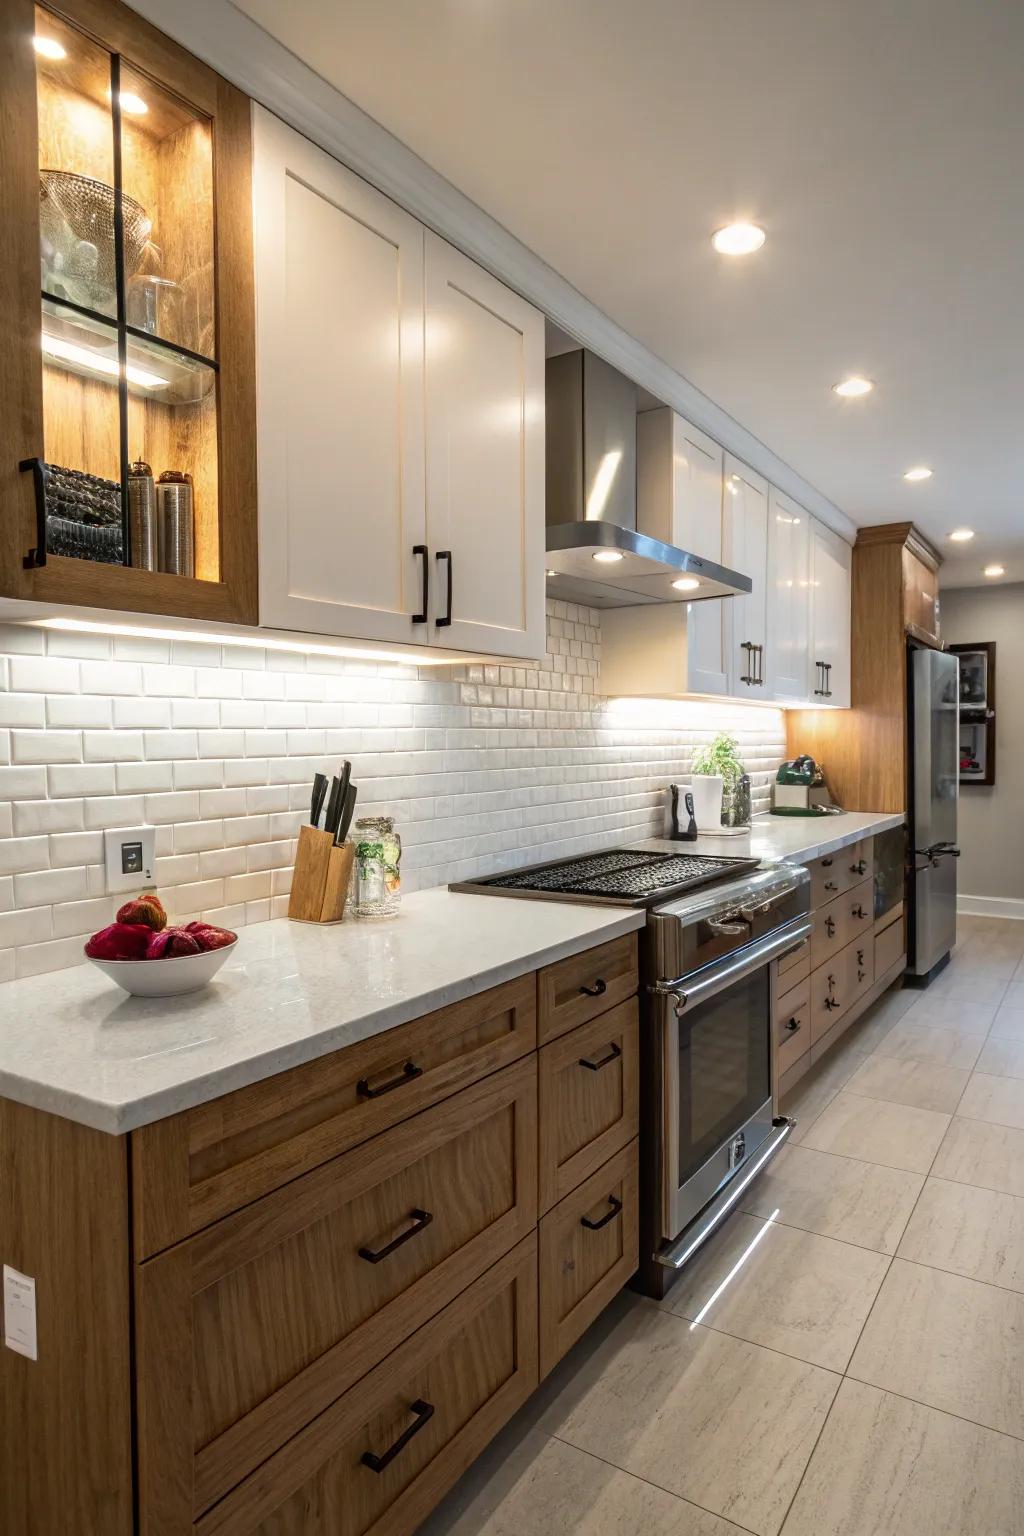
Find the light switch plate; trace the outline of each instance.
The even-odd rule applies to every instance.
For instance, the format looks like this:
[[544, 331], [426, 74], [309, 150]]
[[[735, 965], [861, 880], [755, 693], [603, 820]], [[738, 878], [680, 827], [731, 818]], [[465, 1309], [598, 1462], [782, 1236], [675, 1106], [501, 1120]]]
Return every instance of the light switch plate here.
[[142, 828], [110, 829], [104, 832], [107, 891], [112, 893], [135, 892], [155, 885], [155, 826]]

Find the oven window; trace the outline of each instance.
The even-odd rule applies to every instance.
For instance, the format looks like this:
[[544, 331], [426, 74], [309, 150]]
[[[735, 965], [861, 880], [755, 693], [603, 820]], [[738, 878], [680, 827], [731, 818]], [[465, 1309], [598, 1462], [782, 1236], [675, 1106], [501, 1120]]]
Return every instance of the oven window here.
[[679, 1182], [680, 1186], [771, 1097], [769, 1050], [769, 966], [765, 966], [679, 1017]]

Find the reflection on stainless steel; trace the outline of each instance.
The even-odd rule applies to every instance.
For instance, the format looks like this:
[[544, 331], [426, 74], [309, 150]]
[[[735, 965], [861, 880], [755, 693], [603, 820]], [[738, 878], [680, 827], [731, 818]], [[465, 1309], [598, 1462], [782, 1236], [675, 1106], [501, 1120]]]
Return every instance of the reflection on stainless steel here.
[[725, 1291], [743, 1267], [751, 1255], [770, 1230], [770, 1226], [780, 1214], [780, 1209], [776, 1208], [765, 1220], [764, 1225], [751, 1241], [733, 1267], [715, 1289], [690, 1323], [690, 1331], [695, 1330], [714, 1304]]
[[957, 822], [959, 783], [958, 657], [923, 647], [910, 652], [911, 699], [910, 718], [912, 769], [911, 847], [915, 854], [910, 890], [912, 915], [910, 971], [923, 978], [945, 962], [956, 940], [957, 846]]

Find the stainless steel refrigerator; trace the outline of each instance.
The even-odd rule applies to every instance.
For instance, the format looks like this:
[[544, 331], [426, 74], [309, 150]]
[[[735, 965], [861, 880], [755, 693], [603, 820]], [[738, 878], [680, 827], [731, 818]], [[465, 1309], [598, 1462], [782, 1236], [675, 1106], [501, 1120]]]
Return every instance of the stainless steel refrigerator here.
[[910, 801], [910, 840], [911, 859], [908, 979], [917, 978], [920, 986], [946, 963], [956, 939], [957, 870], [957, 823], [959, 780], [959, 664], [957, 656], [933, 649], [913, 647], [909, 653]]

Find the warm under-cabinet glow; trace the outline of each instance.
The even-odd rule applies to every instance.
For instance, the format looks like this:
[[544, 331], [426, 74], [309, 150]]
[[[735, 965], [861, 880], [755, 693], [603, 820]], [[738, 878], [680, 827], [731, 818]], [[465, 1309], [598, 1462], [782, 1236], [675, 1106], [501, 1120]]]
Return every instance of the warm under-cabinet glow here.
[[107, 623], [60, 616], [24, 621], [31, 627], [68, 632], [166, 640], [316, 655], [336, 656], [345, 659], [395, 663], [413, 667], [430, 666], [464, 665], [467, 657], [429, 656], [361, 647], [343, 642], [332, 644], [262, 634], [257, 635], [192, 628], [183, 629], [153, 625]]
[[[41, 345], [44, 356], [82, 368], [101, 376], [116, 379], [120, 373], [117, 359], [44, 332], [41, 339]], [[165, 387], [169, 381], [165, 378], [142, 369], [128, 362], [125, 369], [127, 380], [141, 388], [154, 389]]]

